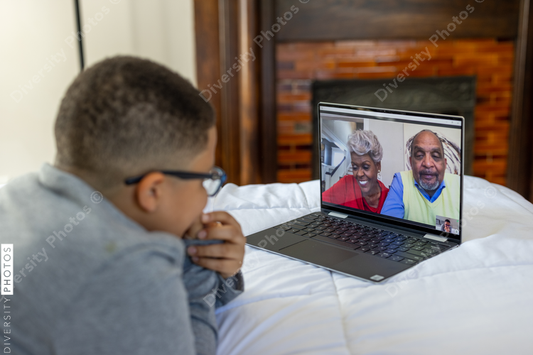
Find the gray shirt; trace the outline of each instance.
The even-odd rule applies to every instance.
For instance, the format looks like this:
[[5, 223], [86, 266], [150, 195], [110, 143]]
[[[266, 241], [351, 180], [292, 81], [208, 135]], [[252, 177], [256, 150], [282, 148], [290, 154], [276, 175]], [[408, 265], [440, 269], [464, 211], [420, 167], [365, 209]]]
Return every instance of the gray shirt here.
[[186, 255], [184, 241], [168, 233], [147, 231], [120, 211], [82, 180], [45, 163], [39, 173], [25, 175], [12, 181], [0, 190], [0, 242], [14, 244], [14, 296], [5, 296], [1, 301], [10, 307], [9, 325], [4, 322], [3, 333], [9, 337], [12, 354], [214, 354], [216, 350], [217, 328], [214, 309], [236, 298], [243, 291], [243, 282], [241, 273], [226, 280], [216, 273], [193, 264]]

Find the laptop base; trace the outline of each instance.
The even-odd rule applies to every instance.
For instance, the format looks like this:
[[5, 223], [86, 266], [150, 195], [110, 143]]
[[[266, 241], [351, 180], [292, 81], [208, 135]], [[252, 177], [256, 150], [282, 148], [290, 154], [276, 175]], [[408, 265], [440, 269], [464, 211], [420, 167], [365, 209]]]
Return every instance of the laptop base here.
[[[313, 213], [254, 234], [247, 237], [248, 245], [333, 271], [372, 282], [380, 282], [412, 267], [421, 261], [439, 254], [442, 251], [446, 251], [456, 246], [452, 243], [439, 243], [427, 240], [433, 248], [440, 246], [439, 252], [425, 255], [421, 253], [424, 257], [398, 251], [388, 256], [386, 254], [382, 256], [369, 254], [368, 248], [360, 248], [358, 244], [350, 245], [333, 238], [328, 238], [321, 235], [303, 236], [292, 233], [298, 231], [296, 227], [299, 221], [326, 217], [326, 213]], [[342, 219], [344, 223], [348, 222], [356, 224], [365, 222], [350, 218], [348, 221]], [[401, 255], [401, 262], [387, 259], [394, 257], [394, 254]], [[418, 260], [410, 264], [405, 263], [409, 256]], [[418, 238], [415, 240], [424, 240], [423, 236], [410, 236], [406, 238]], [[368, 240], [368, 238], [363, 236], [361, 240]], [[399, 235], [391, 231], [390, 234]], [[329, 216], [327, 218], [337, 218]]]

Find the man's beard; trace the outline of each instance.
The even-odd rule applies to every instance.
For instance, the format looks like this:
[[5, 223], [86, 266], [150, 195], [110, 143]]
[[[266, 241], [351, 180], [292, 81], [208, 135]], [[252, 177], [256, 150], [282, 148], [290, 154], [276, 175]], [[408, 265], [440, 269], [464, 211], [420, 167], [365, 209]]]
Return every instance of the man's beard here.
[[[439, 187], [440, 183], [438, 177], [436, 179], [434, 183], [430, 184], [426, 184], [420, 176], [419, 179], [419, 183], [422, 188], [427, 191], [431, 191], [435, 190]], [[422, 175], [421, 173], [420, 175]]]

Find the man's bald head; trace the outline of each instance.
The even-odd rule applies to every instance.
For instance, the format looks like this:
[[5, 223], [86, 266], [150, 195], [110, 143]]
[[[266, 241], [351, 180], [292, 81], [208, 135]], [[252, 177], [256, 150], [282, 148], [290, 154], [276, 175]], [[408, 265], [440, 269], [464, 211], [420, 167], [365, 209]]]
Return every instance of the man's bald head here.
[[429, 130], [421, 130], [414, 138], [412, 142], [410, 162], [412, 167], [413, 176], [417, 183], [431, 196], [438, 188], [443, 181], [446, 168], [446, 159], [444, 155], [444, 149], [441, 141], [435, 133]]
[[415, 145], [416, 144], [414, 144], [420, 134], [430, 134], [434, 136], [437, 142], [438, 141], [439, 142], [442, 152], [443, 156], [444, 154], [444, 148], [442, 142], [435, 132], [432, 131], [427, 129], [424, 129], [417, 133], [413, 138], [412, 143], [410, 149], [410, 155], [413, 156], [413, 149]]

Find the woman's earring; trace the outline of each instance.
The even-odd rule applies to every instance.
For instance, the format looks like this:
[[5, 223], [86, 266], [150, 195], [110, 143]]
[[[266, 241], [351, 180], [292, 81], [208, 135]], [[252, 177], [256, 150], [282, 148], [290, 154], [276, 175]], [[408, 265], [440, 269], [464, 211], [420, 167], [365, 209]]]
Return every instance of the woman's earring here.
[[381, 170], [378, 170], [378, 175], [377, 176], [378, 180], [382, 181], [380, 180], [382, 180]]

